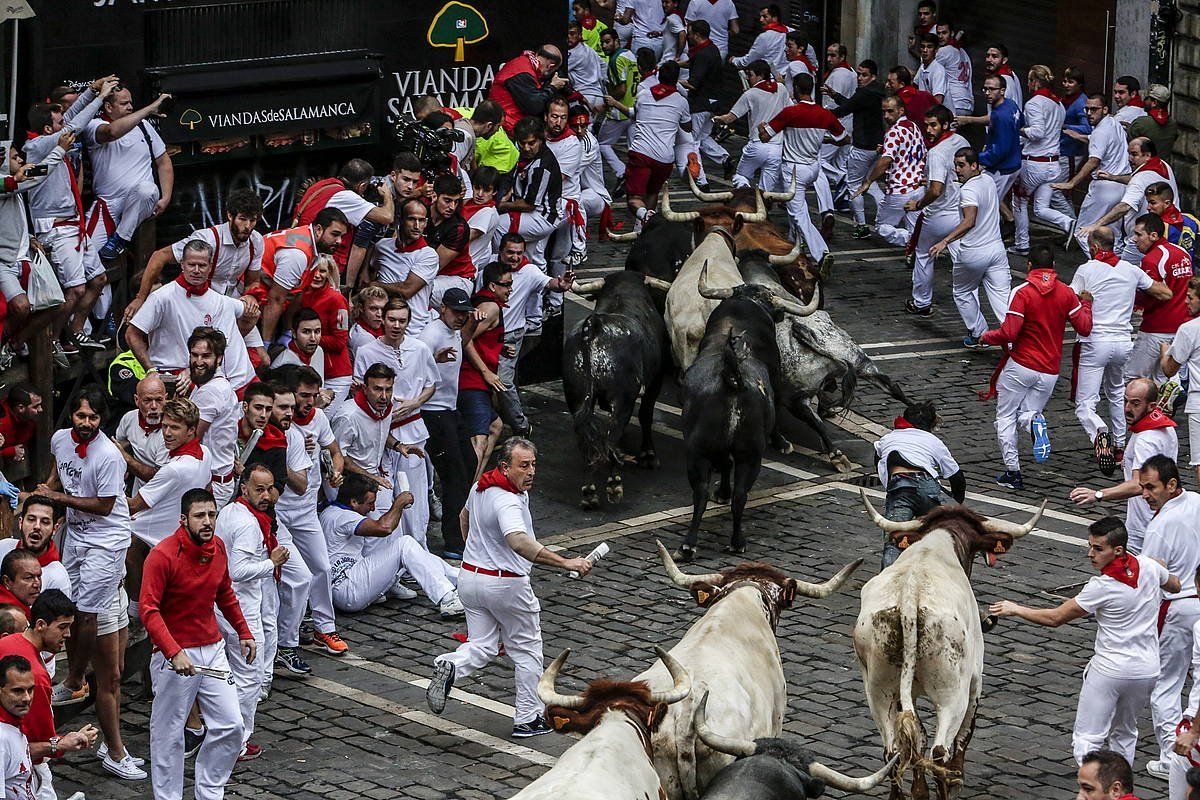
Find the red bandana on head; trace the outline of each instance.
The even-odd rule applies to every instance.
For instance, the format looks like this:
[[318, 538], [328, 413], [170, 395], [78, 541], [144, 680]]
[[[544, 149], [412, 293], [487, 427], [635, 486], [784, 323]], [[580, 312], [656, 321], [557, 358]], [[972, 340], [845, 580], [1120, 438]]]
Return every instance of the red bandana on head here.
[[76, 444], [75, 451], [78, 457], [82, 458], [86, 458], [88, 448], [91, 442], [95, 441], [98, 434], [94, 434], [90, 439], [80, 439], [76, 431], [72, 428], [71, 433], [72, 441]]
[[896, 417], [893, 422], [894, 427], [896, 430], [907, 429], [914, 429], [917, 427], [901, 415]]
[[1134, 555], [1126, 554], [1116, 558], [1101, 570], [1102, 574], [1110, 577], [1132, 588], [1137, 588], [1140, 569], [1140, 564]]
[[173, 458], [179, 456], [190, 456], [198, 460], [202, 461], [204, 456], [199, 438], [193, 438], [178, 447], [169, 451], [169, 455]]
[[508, 477], [501, 472], [498, 467], [484, 473], [481, 478], [476, 487], [476, 492], [482, 492], [491, 487], [498, 487], [515, 494], [521, 493]]
[[391, 415], [392, 405], [390, 402], [383, 411], [376, 411], [367, 398], [364, 390], [360, 388], [354, 395], [354, 400], [356, 404], [361, 409], [372, 419], [376, 421], [382, 421]]

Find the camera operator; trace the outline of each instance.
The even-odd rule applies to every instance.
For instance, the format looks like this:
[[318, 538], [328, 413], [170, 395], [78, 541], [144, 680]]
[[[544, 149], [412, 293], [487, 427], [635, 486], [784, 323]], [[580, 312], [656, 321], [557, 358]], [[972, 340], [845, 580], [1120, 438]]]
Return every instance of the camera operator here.
[[[422, 164], [415, 154], [409, 151], [401, 151], [394, 158], [391, 171], [379, 187], [371, 187], [383, 195], [390, 194], [393, 209], [398, 210], [408, 199], [425, 199], [431, 196], [432, 188], [425, 180], [422, 174]], [[372, 245], [391, 233], [390, 225], [373, 222], [368, 215], [355, 229], [353, 243], [344, 276], [344, 285], [352, 290], [357, 288], [358, 278], [365, 255]]]
[[[457, 158], [460, 169], [468, 175], [477, 166], [476, 155], [476, 140], [489, 140], [499, 128], [504, 116], [504, 109], [495, 101], [485, 100], [473, 109], [467, 108], [450, 108], [441, 106], [439, 99], [433, 95], [424, 95], [413, 103], [413, 116], [430, 127], [441, 127], [441, 119], [436, 117], [438, 124], [430, 123], [429, 116], [438, 112], [448, 115], [454, 129], [461, 132], [462, 139], [454, 142], [452, 153]], [[469, 179], [463, 182], [470, 187]]]
[[518, 121], [527, 116], [541, 116], [545, 111], [546, 102], [567, 84], [567, 80], [556, 73], [563, 61], [561, 51], [553, 44], [545, 44], [536, 51], [526, 51], [506, 62], [496, 74], [487, 99], [495, 101], [504, 109], [505, 116], [501, 126], [512, 139], [514, 128]]
[[443, 157], [436, 157], [426, 167], [431, 169], [436, 173], [448, 173], [455, 174], [464, 186], [465, 193], [469, 196], [472, 192], [468, 170], [470, 165], [462, 161], [457, 154], [462, 145], [466, 144], [466, 135], [455, 126], [453, 117], [446, 111], [439, 110], [428, 115], [422, 120], [421, 124], [433, 131], [441, 143], [441, 147], [449, 146]]
[[[374, 179], [374, 168], [369, 162], [358, 158], [347, 161], [337, 176], [318, 181], [309, 186], [296, 205], [291, 227], [298, 227], [311, 224], [319, 212], [328, 206], [343, 211], [350, 225], [350, 230], [333, 252], [333, 256], [343, 274], [348, 273], [352, 252], [358, 246], [354, 241], [356, 228], [365, 220], [384, 226], [392, 224], [394, 217], [394, 201], [390, 192], [379, 192], [380, 206], [370, 201], [363, 196], [380, 181]], [[356, 255], [356, 261], [360, 264], [366, 249]]]

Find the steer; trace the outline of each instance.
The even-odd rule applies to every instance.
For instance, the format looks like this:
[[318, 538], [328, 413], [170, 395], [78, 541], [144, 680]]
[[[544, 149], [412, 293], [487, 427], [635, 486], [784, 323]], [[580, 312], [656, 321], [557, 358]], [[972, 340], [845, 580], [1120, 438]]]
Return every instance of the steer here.
[[[665, 326], [648, 289], [667, 290], [670, 284], [655, 278], [624, 270], [601, 279], [575, 284], [574, 291], [580, 294], [598, 293], [593, 312], [568, 335], [563, 346], [563, 386], [579, 445], [588, 467], [581, 490], [581, 508], [598, 508], [597, 478], [605, 478], [607, 500], [613, 504], [623, 498], [621, 440], [641, 393], [639, 417], [642, 437], [638, 463], [646, 469], [659, 465], [651, 434], [654, 406], [662, 386], [663, 368], [669, 361]], [[611, 411], [606, 423], [597, 412], [597, 404]]]
[[861, 793], [869, 791], [885, 779], [897, 760], [896, 755], [876, 773], [863, 778], [852, 778], [824, 765], [810, 752], [787, 740], [766, 737], [753, 740], [717, 734], [707, 725], [706, 710], [709, 694], [705, 691], [694, 712], [694, 725], [697, 737], [712, 750], [734, 756], [738, 759], [720, 771], [703, 792], [703, 800], [810, 800], [821, 796], [828, 785], [845, 792]]
[[[678, 567], [660, 541], [656, 545], [666, 573], [674, 584], [690, 591], [698, 605], [707, 609], [669, 653], [692, 674], [697, 690], [710, 690], [713, 715], [728, 735], [752, 740], [780, 736], [788, 694], [775, 631], [780, 614], [798, 597], [825, 598], [837, 591], [862, 563], [861, 559], [842, 568], [835, 576], [820, 585], [796, 579], [765, 563], [745, 563], [722, 572], [687, 576]], [[651, 741], [655, 766], [668, 800], [696, 800], [719, 771], [734, 760], [732, 756], [713, 750], [697, 738], [693, 723], [693, 697], [670, 708]], [[636, 677], [659, 686], [668, 678], [662, 666], [657, 664]]]
[[658, 213], [650, 217], [645, 223], [641, 233], [609, 234], [609, 238], [615, 241], [633, 242], [626, 256], [625, 269], [669, 281], [673, 280], [681, 267], [694, 248], [694, 225], [670, 221]]
[[727, 552], [745, 552], [742, 518], [747, 496], [759, 473], [764, 452], [775, 431], [775, 388], [779, 383], [780, 360], [774, 326], [788, 314], [801, 316], [815, 309], [819, 296], [806, 306], [761, 286], [744, 284], [717, 288], [708, 283], [708, 264], [701, 267], [697, 289], [700, 297], [720, 302], [707, 321], [697, 357], [682, 377], [682, 419], [688, 478], [693, 497], [693, 515], [686, 538], [676, 556], [686, 561], [694, 558], [699, 529], [709, 498], [712, 469], [720, 471], [721, 479], [716, 502], [730, 502], [733, 530]]
[[584, 732], [584, 737], [563, 753], [553, 767], [514, 796], [513, 800], [610, 800], [618, 798], [642, 800], [661, 797], [660, 781], [651, 759], [650, 745], [653, 733], [666, 717], [669, 707], [687, 697], [691, 691], [692, 679], [688, 671], [668, 653], [656, 646], [655, 650], [674, 687], [666, 692], [654, 692], [647, 681], [619, 682], [601, 679], [592, 682], [582, 695], [560, 695], [555, 688], [556, 677], [571, 651], [566, 650], [547, 668], [537, 686], [538, 696], [546, 706], [546, 718], [560, 732]]
[[[902, 785], [906, 771], [912, 769], [912, 798], [928, 797], [925, 772], [931, 773], [940, 799], [955, 797], [962, 786], [966, 749], [972, 736], [983, 674], [984, 648], [978, 605], [969, 580], [974, 556], [983, 553], [989, 565], [1012, 547], [1014, 540], [1029, 533], [1040, 519], [1046, 502], [1025, 525], [985, 518], [961, 506], [943, 506], [916, 520], [899, 522], [883, 519], [860, 489], [862, 501], [875, 524], [894, 538], [902, 549], [899, 559], [865, 584], [861, 594], [861, 606], [853, 636], [870, 708], [883, 739], [886, 756], [900, 755], [891, 790], [893, 800], [904, 796]], [[915, 711], [915, 698], [924, 695], [934, 704], [937, 723], [933, 743], [926, 756], [925, 733]]]

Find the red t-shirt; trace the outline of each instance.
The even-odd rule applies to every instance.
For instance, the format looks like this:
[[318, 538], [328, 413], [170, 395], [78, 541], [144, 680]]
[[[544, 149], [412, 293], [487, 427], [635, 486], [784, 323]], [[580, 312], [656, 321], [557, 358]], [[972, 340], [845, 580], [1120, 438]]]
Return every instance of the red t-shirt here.
[[11, 458], [15, 456], [15, 448], [19, 445], [27, 445], [33, 438], [36, 428], [36, 423], [19, 418], [12, 410], [8, 401], [4, 400], [0, 405], [0, 433], [4, 439], [4, 444], [0, 451], [0, 456]]
[[1138, 303], [1144, 310], [1140, 331], [1148, 333], [1174, 334], [1183, 323], [1192, 319], [1186, 305], [1186, 293], [1193, 271], [1191, 259], [1186, 250], [1167, 242], [1161, 241], [1145, 255], [1141, 262], [1141, 267], [1152, 279], [1166, 284], [1173, 294], [1171, 299], [1164, 301], [1155, 300], [1143, 292], [1138, 292]]
[[55, 723], [51, 704], [52, 680], [41, 658], [41, 653], [22, 633], [15, 633], [0, 638], [0, 658], [10, 655], [18, 655], [24, 657], [31, 663], [35, 681], [34, 693], [30, 710], [21, 720], [21, 730], [31, 743], [48, 742], [50, 738], [56, 735]]
[[353, 375], [352, 363], [348, 348], [349, 338], [350, 312], [349, 304], [341, 293], [326, 285], [319, 289], [305, 291], [302, 296], [302, 305], [317, 312], [320, 317], [322, 328], [320, 343], [325, 359], [325, 379], [346, 377]]
[[1060, 369], [1065, 325], [1069, 322], [1081, 336], [1090, 335], [1092, 326], [1091, 304], [1082, 302], [1069, 286], [1057, 280], [1057, 274], [1051, 269], [1034, 269], [1027, 275], [1028, 280], [1015, 291], [1010, 302], [1009, 309], [1001, 328], [988, 331], [982, 337], [983, 342], [994, 345], [1011, 344], [1009, 357], [1023, 366], [1041, 373], [1057, 375]]

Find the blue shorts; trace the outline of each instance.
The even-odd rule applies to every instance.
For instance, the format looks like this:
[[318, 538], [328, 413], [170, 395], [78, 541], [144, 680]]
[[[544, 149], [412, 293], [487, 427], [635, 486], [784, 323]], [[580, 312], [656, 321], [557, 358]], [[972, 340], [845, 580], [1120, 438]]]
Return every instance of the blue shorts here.
[[491, 424], [498, 416], [494, 408], [490, 391], [474, 389], [460, 389], [458, 397], [457, 409], [464, 429], [469, 436], [484, 436], [488, 435]]

